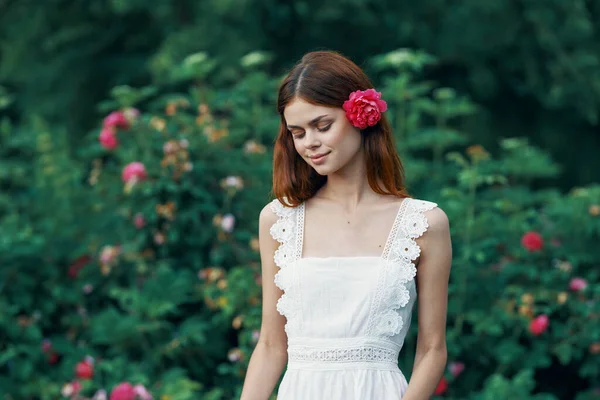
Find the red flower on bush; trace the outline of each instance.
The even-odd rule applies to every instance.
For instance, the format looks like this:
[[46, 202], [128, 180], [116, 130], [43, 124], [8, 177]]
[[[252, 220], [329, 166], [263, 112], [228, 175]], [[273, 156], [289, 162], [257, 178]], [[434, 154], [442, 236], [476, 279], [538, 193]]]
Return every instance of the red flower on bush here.
[[54, 364], [58, 363], [58, 362], [60, 358], [59, 354], [56, 351], [52, 350], [51, 349], [48, 355], [48, 363], [53, 365]]
[[114, 387], [110, 395], [109, 400], [135, 400], [136, 392], [131, 384], [127, 382], [124, 382]]
[[537, 317], [530, 322], [529, 329], [532, 334], [536, 336], [540, 335], [544, 332], [545, 332], [549, 325], [549, 319], [547, 315], [543, 314]]
[[83, 267], [92, 259], [89, 255], [83, 255], [74, 260], [72, 264], [69, 266], [68, 275], [72, 278], [77, 278], [78, 274]]
[[94, 371], [93, 365], [90, 361], [85, 360], [84, 361], [77, 363], [75, 369], [75, 374], [78, 378], [85, 379], [90, 379], [93, 377]]
[[119, 111], [113, 111], [103, 119], [103, 128], [115, 128], [128, 129], [130, 126], [130, 121], [123, 112]]
[[126, 183], [133, 181], [141, 181], [147, 179], [147, 173], [144, 164], [140, 162], [131, 162], [125, 166], [122, 172], [122, 180]]
[[434, 395], [441, 395], [445, 393], [447, 391], [448, 387], [448, 382], [445, 377], [442, 377], [434, 393]]
[[538, 251], [542, 249], [544, 245], [543, 237], [538, 233], [533, 231], [529, 231], [524, 234], [521, 239], [521, 243], [524, 248], [531, 252]]
[[140, 213], [137, 213], [134, 218], [134, 226], [138, 229], [142, 229], [145, 225], [145, 220], [144, 216]]
[[374, 126], [381, 118], [381, 113], [387, 111], [387, 103], [383, 100], [381, 100], [381, 93], [376, 91], [373, 89], [368, 89], [364, 91], [359, 90], [351, 93], [348, 100], [343, 103], [343, 108], [346, 112], [346, 116], [354, 126], [360, 129], [364, 129], [370, 126]]
[[570, 282], [569, 286], [571, 290], [575, 291], [579, 291], [584, 290], [587, 286], [587, 282], [585, 279], [578, 277], [574, 277]]
[[103, 148], [109, 150], [113, 150], [117, 147], [119, 143], [114, 128], [110, 127], [106, 127], [101, 130], [99, 137], [99, 141]]

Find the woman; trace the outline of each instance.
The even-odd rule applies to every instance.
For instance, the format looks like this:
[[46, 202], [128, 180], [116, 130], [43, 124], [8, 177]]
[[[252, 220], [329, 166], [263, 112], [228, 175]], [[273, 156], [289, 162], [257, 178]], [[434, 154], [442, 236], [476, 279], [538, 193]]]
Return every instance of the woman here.
[[[305, 55], [281, 83], [278, 101], [281, 124], [274, 151], [274, 200], [263, 209], [259, 218], [259, 238], [262, 267], [263, 301], [261, 334], [251, 358], [242, 393], [241, 400], [268, 400], [287, 363], [287, 369], [278, 391], [278, 400], [427, 400], [434, 392], [444, 371], [447, 357], [445, 334], [448, 283], [452, 252], [447, 215], [434, 203], [410, 198], [405, 191], [402, 165], [396, 152], [390, 126], [384, 114], [387, 106], [361, 69], [351, 61], [335, 52], [313, 52]], [[418, 292], [418, 339], [413, 371], [409, 385], [398, 367], [398, 355], [408, 330]]]

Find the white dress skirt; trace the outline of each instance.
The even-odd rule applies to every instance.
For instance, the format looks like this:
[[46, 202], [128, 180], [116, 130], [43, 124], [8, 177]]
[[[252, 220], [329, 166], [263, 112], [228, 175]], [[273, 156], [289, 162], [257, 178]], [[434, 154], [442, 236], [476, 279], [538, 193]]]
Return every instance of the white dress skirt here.
[[284, 293], [277, 303], [277, 310], [288, 319], [285, 328], [288, 338], [288, 366], [278, 391], [277, 400], [401, 400], [407, 387], [407, 381], [398, 366], [398, 356], [409, 328], [416, 295], [414, 261], [420, 256], [420, 249], [415, 240], [425, 232], [428, 226], [424, 212], [437, 207], [435, 203], [405, 197], [401, 204], [381, 256], [308, 258], [302, 257], [305, 204], [293, 208], [285, 207], [276, 199], [270, 205], [279, 218], [271, 228], [271, 235], [281, 243], [275, 254], [275, 262], [280, 269], [275, 277], [275, 283]]

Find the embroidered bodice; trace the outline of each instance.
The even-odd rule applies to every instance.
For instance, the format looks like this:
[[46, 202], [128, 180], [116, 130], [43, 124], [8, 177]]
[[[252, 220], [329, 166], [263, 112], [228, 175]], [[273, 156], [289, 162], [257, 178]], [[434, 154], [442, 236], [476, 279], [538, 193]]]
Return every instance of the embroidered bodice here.
[[397, 360], [410, 324], [412, 309], [416, 299], [415, 277], [416, 273], [415, 261], [420, 255], [420, 248], [415, 239], [424, 234], [428, 227], [425, 212], [434, 208], [437, 204], [427, 201], [408, 198], [402, 200], [381, 256], [349, 257], [302, 257], [305, 208], [304, 204], [294, 208], [285, 207], [276, 199], [270, 204], [278, 219], [271, 229], [271, 234], [280, 244], [274, 256], [275, 262], [279, 269], [275, 277], [275, 284], [284, 292], [277, 304], [277, 310], [288, 319], [285, 328], [288, 338], [288, 369], [317, 368], [332, 369], [344, 365], [354, 368], [358, 366], [397, 369]]

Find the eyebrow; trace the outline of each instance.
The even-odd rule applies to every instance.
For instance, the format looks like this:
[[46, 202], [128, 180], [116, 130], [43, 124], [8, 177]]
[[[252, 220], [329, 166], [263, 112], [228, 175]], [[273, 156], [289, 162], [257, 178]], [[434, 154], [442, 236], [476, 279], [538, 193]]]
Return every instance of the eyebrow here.
[[[313, 126], [317, 124], [321, 119], [328, 116], [328, 114], [324, 114], [326, 115], [321, 115], [311, 120], [308, 124], [309, 126]], [[288, 130], [289, 129], [293, 129], [295, 128], [299, 129], [303, 129], [302, 127], [294, 125], [287, 125]]]

